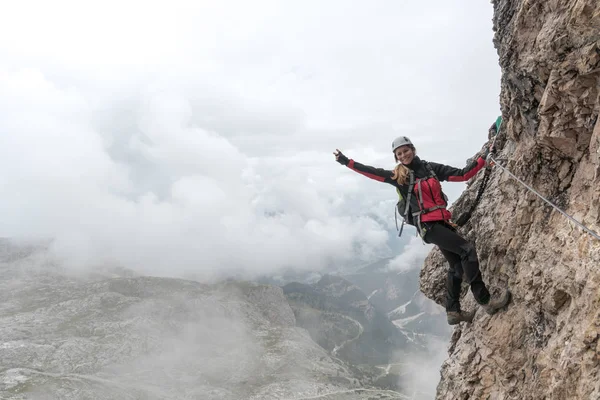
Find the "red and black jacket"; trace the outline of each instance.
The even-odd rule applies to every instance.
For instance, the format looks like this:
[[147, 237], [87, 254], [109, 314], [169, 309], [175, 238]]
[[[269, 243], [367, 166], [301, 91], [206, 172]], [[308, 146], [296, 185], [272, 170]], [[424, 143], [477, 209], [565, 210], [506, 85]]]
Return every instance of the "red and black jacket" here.
[[[410, 202], [410, 207], [413, 212], [420, 210], [425, 210], [439, 206], [447, 206], [442, 190], [440, 181], [460, 182], [467, 181], [477, 174], [485, 165], [485, 160], [481, 157], [471, 163], [462, 169], [450, 166], [432, 162], [428, 162], [437, 177], [430, 177], [430, 174], [424, 163], [416, 155], [410, 165], [405, 165], [414, 172], [415, 181], [421, 180], [421, 191], [423, 207], [421, 207], [417, 185], [414, 185], [413, 192]], [[400, 185], [396, 180], [392, 179], [394, 171], [377, 168], [362, 164], [350, 159], [346, 166], [354, 171], [359, 173], [372, 179], [390, 184], [398, 189], [403, 197], [406, 198], [409, 190], [409, 184]], [[429, 222], [446, 220], [450, 220], [452, 216], [450, 212], [445, 208], [439, 208], [432, 211], [421, 214], [421, 222]]]

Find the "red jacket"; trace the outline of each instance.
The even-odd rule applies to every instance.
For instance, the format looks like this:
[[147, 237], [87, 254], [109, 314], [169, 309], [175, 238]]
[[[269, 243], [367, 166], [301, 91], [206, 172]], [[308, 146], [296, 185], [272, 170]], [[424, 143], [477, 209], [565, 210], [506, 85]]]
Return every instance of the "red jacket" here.
[[[415, 178], [415, 183], [410, 203], [410, 212], [422, 211], [438, 206], [443, 207], [428, 212], [424, 211], [421, 215], [421, 222], [428, 222], [446, 220], [450, 220], [452, 215], [446, 208], [447, 202], [441, 186], [440, 181], [460, 182], [469, 180], [480, 170], [485, 166], [485, 161], [482, 156], [462, 169], [432, 162], [428, 162], [437, 177], [429, 177], [430, 173], [425, 164], [419, 157], [415, 156], [411, 164], [406, 166], [413, 171]], [[400, 185], [396, 180], [392, 179], [394, 171], [376, 168], [356, 162], [350, 158], [347, 167], [372, 179], [390, 184], [398, 188], [403, 197], [407, 198], [409, 184]], [[421, 189], [419, 194], [419, 180]]]

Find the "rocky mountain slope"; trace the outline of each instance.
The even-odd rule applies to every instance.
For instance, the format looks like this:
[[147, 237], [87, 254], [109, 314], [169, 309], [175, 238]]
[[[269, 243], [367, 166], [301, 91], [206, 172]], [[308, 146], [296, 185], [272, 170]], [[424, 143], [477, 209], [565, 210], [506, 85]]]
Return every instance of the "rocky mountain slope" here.
[[[443, 366], [437, 399], [600, 399], [600, 241], [585, 233], [496, 167], [490, 184], [471, 222], [461, 230], [476, 244], [481, 262], [484, 280], [496, 288], [510, 285], [515, 299], [506, 311], [491, 317], [479, 311], [473, 323], [455, 329], [448, 358]], [[493, 0], [495, 41], [502, 70], [501, 109], [504, 122], [498, 143], [501, 161], [510, 171], [595, 231], [600, 232], [600, 23], [600, 2], [593, 0]], [[445, 262], [438, 251], [433, 251], [426, 261], [421, 276], [421, 288], [428, 297], [443, 305]], [[469, 206], [476, 189], [476, 184], [457, 201], [453, 211], [458, 215]], [[476, 307], [470, 294], [465, 289], [464, 308]]]
[[430, 339], [445, 340], [450, 336], [451, 332], [447, 323], [444, 309], [425, 297], [419, 289], [419, 272], [418, 268], [399, 271], [391, 270], [387, 267], [392, 258], [386, 258], [364, 267], [353, 273], [343, 275], [343, 277], [361, 289], [367, 296], [370, 303], [387, 314], [389, 320], [393, 322], [409, 340], [413, 345], [426, 347]]
[[[294, 312], [297, 325], [308, 330], [310, 337], [334, 356], [350, 363], [364, 374], [363, 382], [379, 388], [397, 390], [410, 394], [412, 400], [430, 400], [435, 394], [435, 383], [439, 376], [439, 365], [450, 335], [445, 315], [436, 304], [422, 296], [421, 292], [411, 293], [416, 288], [418, 272], [413, 270], [400, 274], [395, 271], [377, 271], [367, 267], [349, 276], [358, 283], [354, 284], [343, 277], [326, 275], [317, 282], [312, 284], [293, 282], [282, 287]], [[377, 306], [371, 302], [363, 288], [378, 288], [372, 291], [386, 294], [379, 299], [383, 302]], [[411, 280], [415, 285], [406, 282]], [[398, 318], [391, 321], [390, 317]]]
[[229, 282], [217, 285], [205, 285], [187, 280], [133, 276], [125, 271], [99, 267], [94, 274], [65, 270], [40, 247], [15, 245], [3, 239], [0, 243], [0, 398], [5, 399], [249, 399], [331, 400], [402, 399], [408, 397], [396, 392], [369, 388], [361, 371], [331, 355], [311, 339], [307, 331], [296, 326], [295, 317], [280, 287], [239, 282]]
[[335, 355], [354, 364], [387, 364], [393, 362], [394, 353], [406, 347], [408, 340], [393, 324], [384, 312], [374, 307], [360, 289], [342, 277], [326, 275], [317, 283], [312, 285], [293, 283], [283, 286], [283, 290], [291, 305], [299, 325], [307, 329], [315, 341]]

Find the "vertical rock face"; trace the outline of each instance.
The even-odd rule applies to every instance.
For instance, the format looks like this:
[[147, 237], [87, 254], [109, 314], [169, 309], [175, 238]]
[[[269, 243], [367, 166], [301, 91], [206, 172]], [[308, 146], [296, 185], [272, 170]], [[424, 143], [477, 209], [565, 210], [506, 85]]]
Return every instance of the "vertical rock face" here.
[[[599, 399], [600, 393], [600, 241], [587, 234], [496, 167], [492, 179], [470, 223], [461, 230], [477, 247], [484, 279], [494, 291], [509, 284], [513, 292], [513, 302], [507, 310], [491, 317], [479, 310], [473, 323], [456, 328], [449, 349], [449, 359], [443, 364], [437, 399]], [[501, 106], [504, 122], [498, 142], [500, 163], [544, 196], [596, 232], [600, 232], [600, 20], [600, 3], [596, 0], [494, 0], [494, 44], [498, 51], [502, 71]], [[443, 305], [446, 263], [437, 249], [428, 256], [421, 274], [421, 288], [427, 296]], [[456, 202], [453, 212], [458, 215], [469, 206], [476, 184]], [[472, 296], [465, 287], [462, 304], [464, 309], [476, 307]]]

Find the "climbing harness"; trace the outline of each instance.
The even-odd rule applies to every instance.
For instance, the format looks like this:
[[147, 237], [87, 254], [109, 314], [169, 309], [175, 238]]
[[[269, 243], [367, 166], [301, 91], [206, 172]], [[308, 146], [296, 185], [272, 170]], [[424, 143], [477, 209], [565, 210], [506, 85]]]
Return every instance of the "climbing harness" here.
[[493, 158], [492, 153], [487, 157], [491, 161], [505, 172], [524, 186], [529, 190], [566, 217], [580, 227], [586, 232], [591, 235], [596, 239], [600, 240], [600, 235], [593, 231], [589, 228], [561, 209], [559, 207], [543, 196], [533, 188], [524, 182], [512, 173], [505, 167], [501, 165]]

